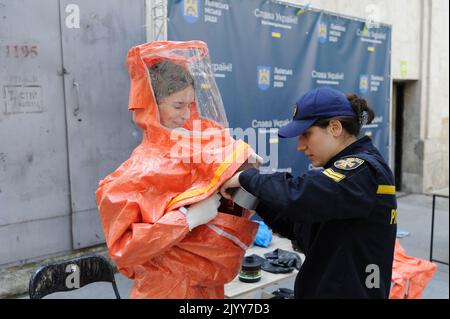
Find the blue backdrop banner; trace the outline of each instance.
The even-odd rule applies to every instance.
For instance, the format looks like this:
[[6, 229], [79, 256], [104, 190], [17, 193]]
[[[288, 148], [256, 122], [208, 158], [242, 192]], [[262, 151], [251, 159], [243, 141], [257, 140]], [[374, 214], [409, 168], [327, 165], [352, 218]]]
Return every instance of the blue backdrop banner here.
[[[386, 25], [376, 25], [360, 20], [314, 10], [308, 7], [296, 7], [265, 0], [223, 0], [219, 1], [189, 0], [168, 1], [168, 39], [180, 41], [191, 40], [202, 40], [208, 44], [216, 80], [221, 93], [228, 119], [231, 128], [250, 129], [256, 133], [258, 153], [267, 161], [266, 170], [287, 171], [297, 175], [312, 168], [307, 158], [296, 150], [297, 139], [277, 139], [277, 130], [291, 120], [296, 100], [308, 90], [321, 86], [329, 86], [346, 93], [355, 93], [368, 100], [375, 112], [376, 117], [372, 124], [364, 126], [362, 134], [369, 135], [386, 160], [388, 161], [390, 108], [390, 59], [391, 27]], [[276, 160], [271, 152], [276, 151], [280, 154]]]

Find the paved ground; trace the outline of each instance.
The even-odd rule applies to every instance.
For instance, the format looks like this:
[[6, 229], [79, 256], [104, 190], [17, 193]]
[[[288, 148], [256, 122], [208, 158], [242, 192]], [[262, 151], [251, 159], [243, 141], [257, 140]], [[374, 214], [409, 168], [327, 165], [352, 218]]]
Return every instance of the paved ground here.
[[[431, 217], [431, 197], [423, 195], [413, 195], [404, 196], [400, 195], [398, 199], [398, 224], [399, 230], [409, 232], [409, 235], [399, 240], [405, 249], [408, 255], [428, 259], [429, 257], [430, 243]], [[434, 258], [448, 262], [449, 258], [449, 203], [448, 199], [438, 199], [437, 202], [434, 248]], [[423, 298], [428, 299], [449, 299], [449, 267], [438, 264], [438, 269], [424, 293]], [[96, 283], [82, 288], [76, 291], [69, 293], [56, 293], [46, 298], [115, 298], [111, 285], [107, 283]], [[132, 286], [132, 282], [120, 274], [116, 274], [116, 278], [121, 296], [127, 299]], [[288, 280], [280, 286], [293, 289], [293, 280]], [[267, 291], [273, 291], [277, 287], [271, 287], [264, 289]], [[27, 298], [26, 295], [20, 298]]]

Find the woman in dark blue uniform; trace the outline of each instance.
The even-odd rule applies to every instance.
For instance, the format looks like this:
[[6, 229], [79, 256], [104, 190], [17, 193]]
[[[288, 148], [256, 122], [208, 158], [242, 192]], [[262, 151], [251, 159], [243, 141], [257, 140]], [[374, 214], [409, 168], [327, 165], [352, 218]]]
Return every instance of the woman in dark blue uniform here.
[[262, 174], [254, 168], [237, 173], [221, 187], [223, 197], [231, 198], [226, 189], [240, 186], [259, 198], [260, 203], [256, 211], [274, 231], [294, 241], [307, 257], [295, 281], [295, 298], [389, 298], [396, 231], [397, 207], [393, 174], [368, 136], [357, 138], [362, 125], [373, 120], [374, 114], [365, 100], [355, 95], [346, 96], [338, 91], [325, 86], [308, 92], [296, 103], [293, 121], [278, 131], [281, 137], [299, 137], [298, 150], [304, 152], [315, 167], [323, 167], [323, 170], [312, 170], [299, 177], [294, 177], [287, 173]]

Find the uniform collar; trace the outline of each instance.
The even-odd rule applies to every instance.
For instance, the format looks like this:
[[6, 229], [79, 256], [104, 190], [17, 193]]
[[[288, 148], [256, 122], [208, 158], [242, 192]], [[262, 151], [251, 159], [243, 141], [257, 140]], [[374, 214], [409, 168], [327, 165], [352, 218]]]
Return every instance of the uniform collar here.
[[371, 140], [369, 136], [364, 136], [351, 144], [337, 154], [328, 161], [324, 167], [325, 168], [327, 168], [331, 166], [337, 160], [343, 157], [350, 155], [355, 155], [370, 149], [374, 147]]

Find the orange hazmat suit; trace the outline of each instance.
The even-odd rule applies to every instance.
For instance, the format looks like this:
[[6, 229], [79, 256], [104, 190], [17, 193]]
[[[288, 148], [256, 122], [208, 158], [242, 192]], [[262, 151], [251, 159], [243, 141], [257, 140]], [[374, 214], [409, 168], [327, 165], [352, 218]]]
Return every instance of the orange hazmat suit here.
[[[180, 208], [200, 201], [218, 191], [219, 187], [239, 169], [254, 152], [247, 144], [240, 140], [236, 141], [229, 134], [222, 104], [212, 73], [206, 44], [200, 41], [180, 42], [150, 42], [131, 48], [128, 53], [127, 62], [131, 79], [129, 106], [135, 122], [143, 131], [142, 143], [135, 148], [130, 157], [113, 172], [100, 182], [96, 194], [98, 207], [109, 253], [121, 273], [134, 280], [130, 298], [224, 298], [224, 284], [233, 280], [240, 270], [241, 262], [246, 250], [253, 242], [259, 225], [245, 218], [219, 212], [214, 219], [189, 231], [186, 217]], [[162, 61], [170, 61], [182, 65], [194, 75], [196, 99], [190, 106], [190, 116], [181, 129], [170, 130], [161, 124], [159, 111], [148, 70], [152, 65]]]

